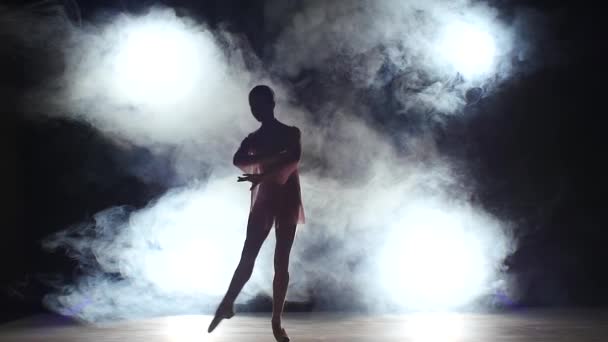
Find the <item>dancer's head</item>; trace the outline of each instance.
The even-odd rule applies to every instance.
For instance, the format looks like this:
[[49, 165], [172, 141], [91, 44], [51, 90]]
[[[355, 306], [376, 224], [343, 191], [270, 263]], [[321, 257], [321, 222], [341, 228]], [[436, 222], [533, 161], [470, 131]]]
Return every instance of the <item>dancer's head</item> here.
[[274, 109], [275, 105], [274, 94], [273, 90], [269, 86], [263, 85], [257, 85], [250, 91], [249, 96], [249, 102], [252, 114], [258, 121], [262, 122], [268, 121], [274, 119]]

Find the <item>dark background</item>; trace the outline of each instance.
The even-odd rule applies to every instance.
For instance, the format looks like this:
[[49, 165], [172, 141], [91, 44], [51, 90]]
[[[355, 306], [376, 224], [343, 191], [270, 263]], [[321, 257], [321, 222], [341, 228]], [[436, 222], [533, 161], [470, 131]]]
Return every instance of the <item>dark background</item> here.
[[[494, 4], [507, 12], [523, 7], [535, 9], [550, 18], [552, 35], [563, 49], [560, 63], [549, 63], [508, 82], [495, 93], [467, 109], [466, 115], [450, 118], [438, 136], [441, 150], [459, 162], [472, 174], [478, 190], [476, 200], [489, 211], [514, 224], [520, 241], [517, 252], [506, 261], [519, 293], [520, 306], [599, 306], [608, 304], [608, 277], [605, 264], [608, 256], [604, 193], [607, 189], [603, 89], [605, 62], [600, 48], [605, 40], [601, 35], [598, 11], [579, 2], [563, 3], [552, 1], [501, 1]], [[57, 273], [69, 276], [77, 271], [77, 264], [60, 254], [50, 254], [41, 250], [40, 240], [51, 233], [88, 218], [93, 214], [110, 206], [124, 204], [140, 207], [166, 190], [163, 185], [137, 178], [125, 169], [125, 160], [146, 160], [147, 150], [122, 150], [87, 125], [63, 119], [25, 119], [19, 109], [19, 94], [43, 81], [51, 72], [43, 57], [4, 38], [0, 45], [0, 97], [2, 101], [2, 127], [0, 144], [2, 160], [1, 178], [4, 182], [2, 238], [0, 242], [0, 319], [5, 320], [45, 310], [39, 302], [46, 291], [49, 274]], [[221, 25], [231, 31], [245, 35], [256, 52], [263, 58], [272, 33], [265, 30], [263, 1], [161, 1], [159, 2], [186, 9], [213, 26]], [[81, 1], [77, 12], [69, 1], [64, 1], [74, 18], [90, 19], [103, 10], [136, 12], [155, 2], [137, 1]], [[11, 7], [25, 6], [24, 2], [14, 2]]]

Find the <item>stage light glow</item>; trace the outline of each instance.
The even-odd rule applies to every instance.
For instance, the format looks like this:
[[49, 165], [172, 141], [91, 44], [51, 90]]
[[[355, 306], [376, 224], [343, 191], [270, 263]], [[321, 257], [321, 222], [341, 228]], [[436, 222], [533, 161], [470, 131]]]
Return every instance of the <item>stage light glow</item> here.
[[208, 58], [203, 41], [192, 30], [188, 30], [182, 22], [152, 18], [145, 21], [134, 21], [123, 27], [122, 38], [118, 45], [114, 63], [114, 85], [120, 94], [135, 104], [151, 104], [158, 105], [175, 103], [191, 94], [199, 83], [199, 76]]
[[439, 56], [447, 61], [449, 65], [466, 78], [471, 78], [488, 74], [494, 69], [497, 50], [496, 44], [492, 35], [481, 27], [462, 22], [456, 22], [446, 26], [441, 35], [438, 44], [438, 52]]
[[150, 283], [163, 292], [197, 294], [209, 296], [219, 296], [223, 294], [227, 285], [238, 262], [241, 242], [244, 238], [240, 232], [246, 223], [246, 215], [234, 215], [235, 210], [239, 212], [246, 212], [246, 198], [240, 201], [238, 196], [241, 192], [236, 182], [231, 177], [201, 188], [185, 189], [168, 194], [163, 201], [134, 215], [130, 220], [129, 231], [126, 237], [132, 241], [130, 247], [120, 251], [120, 258], [123, 262], [123, 273], [133, 275]]
[[396, 303], [408, 309], [421, 310], [454, 309], [466, 304], [487, 290], [487, 281], [494, 271], [488, 262], [488, 257], [484, 248], [488, 248], [479, 234], [474, 234], [478, 229], [470, 230], [471, 226], [489, 223], [462, 208], [454, 209], [436, 207], [426, 204], [407, 209], [403, 214], [404, 221], [391, 231], [380, 260], [380, 267], [385, 288]]

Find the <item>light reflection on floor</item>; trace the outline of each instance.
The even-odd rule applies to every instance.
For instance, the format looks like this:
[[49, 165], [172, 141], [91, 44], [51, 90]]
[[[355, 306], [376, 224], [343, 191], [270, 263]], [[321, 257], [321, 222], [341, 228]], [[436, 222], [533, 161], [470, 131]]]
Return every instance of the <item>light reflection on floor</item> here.
[[[170, 342], [192, 342], [207, 341], [211, 335], [205, 334], [202, 328], [208, 323], [208, 316], [174, 316], [166, 318], [166, 333]], [[222, 333], [218, 331], [218, 335]]]
[[[499, 341], [604, 342], [608, 341], [608, 311], [520, 311], [500, 314], [446, 313], [427, 313], [375, 316], [331, 313], [287, 314], [285, 325], [293, 342], [324, 341], [379, 341], [424, 342]], [[141, 320], [88, 325], [67, 322], [50, 315], [43, 315], [9, 323], [0, 326], [0, 341], [134, 341], [200, 342], [225, 341], [274, 341], [270, 329], [270, 314], [251, 315], [238, 315], [234, 318], [223, 322], [213, 334], [207, 334], [206, 329], [211, 317], [204, 315], [172, 316]]]
[[446, 313], [429, 313], [425, 314], [421, 313], [412, 315], [405, 322], [403, 328], [403, 332], [411, 341], [420, 342], [429, 342], [440, 341], [449, 342], [462, 340], [467, 322], [463, 315]]

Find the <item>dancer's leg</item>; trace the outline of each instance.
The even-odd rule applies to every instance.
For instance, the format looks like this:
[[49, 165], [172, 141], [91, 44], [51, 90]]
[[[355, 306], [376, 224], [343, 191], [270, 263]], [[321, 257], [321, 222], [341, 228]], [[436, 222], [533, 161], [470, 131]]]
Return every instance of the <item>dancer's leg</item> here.
[[295, 221], [291, 214], [290, 217], [279, 219], [277, 223], [276, 232], [276, 244], [274, 262], [275, 272], [273, 284], [273, 306], [272, 323], [273, 333], [277, 341], [289, 341], [286, 333], [282, 328], [281, 323], [281, 319], [289, 281], [289, 259], [291, 250], [295, 236], [296, 231], [297, 219]]
[[263, 207], [257, 207], [250, 214], [248, 222], [246, 238], [239, 263], [235, 271], [228, 289], [216, 312], [215, 317], [211, 323], [208, 330], [210, 333], [218, 325], [222, 318], [230, 318], [233, 314], [233, 308], [234, 302], [244, 286], [251, 276], [257, 256], [269, 232], [273, 222], [271, 213]]
[[272, 225], [272, 217], [262, 212], [252, 212], [249, 221], [247, 229], [247, 236], [244, 245], [239, 263], [236, 269], [229, 287], [223, 302], [232, 304], [250, 277], [252, 273], [257, 256], [269, 232]]

